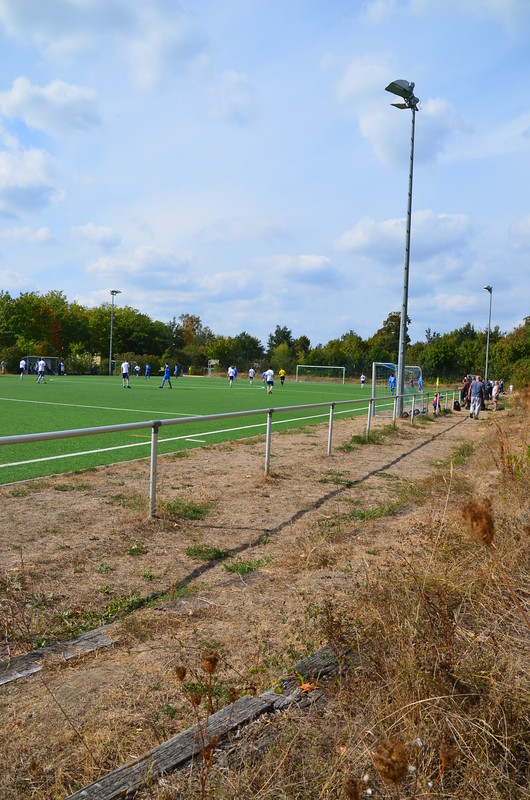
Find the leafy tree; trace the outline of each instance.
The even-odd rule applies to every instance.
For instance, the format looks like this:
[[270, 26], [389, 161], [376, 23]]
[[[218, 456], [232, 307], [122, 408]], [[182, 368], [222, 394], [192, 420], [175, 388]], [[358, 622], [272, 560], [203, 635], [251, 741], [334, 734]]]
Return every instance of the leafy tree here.
[[297, 363], [303, 364], [308, 354], [311, 350], [311, 345], [310, 341], [308, 337], [303, 335], [294, 340], [293, 345], [294, 350]]
[[294, 341], [292, 335], [292, 331], [285, 326], [281, 327], [276, 325], [275, 331], [268, 336], [267, 353], [271, 357], [276, 347], [281, 344], [287, 344], [289, 348], [293, 348]]
[[234, 346], [233, 363], [249, 365], [256, 362], [260, 362], [263, 358], [265, 354], [264, 348], [262, 344], [258, 339], [247, 332], [243, 331], [234, 338]]
[[[370, 356], [370, 361], [377, 361], [397, 363], [399, 351], [400, 325], [400, 312], [391, 312], [383, 323], [382, 327], [371, 337], [367, 341], [367, 346]], [[410, 338], [407, 333], [406, 338], [406, 344], [410, 344]], [[407, 316], [407, 326], [410, 325], [410, 320]]]
[[273, 350], [270, 361], [275, 370], [282, 368], [286, 370], [286, 372], [292, 374], [293, 370], [294, 372], [291, 355], [292, 351], [286, 341], [276, 346]]

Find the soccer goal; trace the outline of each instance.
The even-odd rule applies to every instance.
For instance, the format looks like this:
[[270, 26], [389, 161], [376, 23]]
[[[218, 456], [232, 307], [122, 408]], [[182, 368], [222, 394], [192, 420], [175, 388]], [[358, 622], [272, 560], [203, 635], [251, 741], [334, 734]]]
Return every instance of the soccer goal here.
[[328, 382], [336, 382], [345, 383], [345, 366], [326, 366], [301, 364], [296, 366], [296, 382], [320, 380]]
[[[393, 414], [393, 403], [392, 396], [396, 394], [397, 390], [397, 365], [392, 363], [384, 362], [373, 362], [372, 367], [372, 399], [380, 398], [381, 402], [377, 403], [377, 413], [376, 410], [376, 402], [373, 403], [373, 413], [378, 415]], [[422, 392], [422, 371], [420, 366], [405, 366], [404, 371], [404, 395], [416, 395]], [[404, 405], [408, 404], [406, 396], [404, 399]]]
[[[46, 370], [48, 374], [58, 374], [58, 357], [50, 356], [44, 356], [42, 357], [46, 364]], [[26, 371], [30, 374], [36, 374], [37, 370], [36, 366], [41, 357], [32, 355], [25, 355], [26, 367]]]

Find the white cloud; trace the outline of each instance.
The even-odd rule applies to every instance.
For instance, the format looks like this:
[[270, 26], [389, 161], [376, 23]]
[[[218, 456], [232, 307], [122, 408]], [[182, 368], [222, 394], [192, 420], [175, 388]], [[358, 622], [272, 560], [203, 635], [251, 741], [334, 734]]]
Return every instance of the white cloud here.
[[73, 130], [89, 130], [97, 127], [101, 121], [96, 106], [97, 93], [93, 90], [69, 84], [61, 80], [54, 80], [44, 87], [32, 86], [27, 78], [19, 77], [14, 82], [10, 91], [0, 93], [0, 113], [11, 119], [21, 119], [28, 127], [54, 134], [60, 134]]
[[9, 0], [0, 0], [0, 22], [11, 37], [30, 41], [49, 58], [69, 63], [100, 47], [102, 38], [119, 40], [119, 51], [128, 58], [134, 83], [141, 89], [150, 89], [165, 78], [179, 72], [181, 68], [200, 61], [204, 53], [204, 43], [191, 16], [183, 11], [177, 3], [169, 4], [163, 0], [144, 0], [140, 3], [132, 3], [127, 0], [46, 0], [17, 0], [16, 4]]
[[[448, 251], [458, 251], [466, 246], [472, 233], [472, 227], [469, 219], [466, 215], [452, 214], [436, 214], [430, 210], [413, 212], [411, 222], [411, 247], [415, 260], [424, 260]], [[338, 250], [357, 252], [370, 259], [381, 259], [385, 261], [395, 261], [396, 253], [404, 248], [406, 231], [406, 218], [390, 219], [379, 222], [371, 218], [363, 218], [348, 231], [339, 236], [335, 243]]]
[[55, 163], [49, 154], [42, 150], [34, 148], [12, 152], [0, 152], [0, 211], [17, 214], [23, 211], [38, 211], [53, 202], [64, 198], [64, 193], [55, 187]]
[[93, 243], [105, 248], [113, 248], [118, 246], [121, 242], [121, 238], [119, 234], [115, 232], [112, 228], [103, 226], [97, 226], [92, 223], [89, 223], [83, 226], [73, 226], [71, 230], [73, 236], [91, 243]]
[[259, 260], [259, 263], [273, 271], [275, 280], [288, 282], [292, 281], [298, 284], [333, 284], [336, 279], [336, 270], [332, 267], [331, 260], [326, 256], [310, 254], [302, 254], [293, 256], [280, 254]]
[[244, 297], [253, 297], [256, 293], [256, 275], [252, 272], [248, 270], [239, 270], [235, 271], [217, 272], [213, 274], [198, 277], [197, 282], [198, 287], [206, 292], [208, 297], [217, 296], [221, 295], [227, 298], [227, 302], [231, 305], [236, 297], [238, 302]]
[[42, 227], [35, 229], [25, 226], [21, 226], [0, 231], [0, 238], [6, 242], [19, 243], [26, 242], [32, 244], [48, 244], [55, 241], [51, 231], [48, 227]]
[[107, 282], [111, 278], [113, 283], [144, 285], [149, 288], [163, 286], [168, 288], [183, 287], [189, 283], [190, 256], [178, 256], [170, 250], [151, 247], [141, 247], [129, 253], [104, 256], [88, 263], [86, 269], [87, 273]]
[[25, 291], [30, 291], [35, 290], [35, 285], [32, 279], [28, 275], [12, 270], [6, 269], [8, 270], [0, 270], [0, 284], [3, 290], [15, 294]]

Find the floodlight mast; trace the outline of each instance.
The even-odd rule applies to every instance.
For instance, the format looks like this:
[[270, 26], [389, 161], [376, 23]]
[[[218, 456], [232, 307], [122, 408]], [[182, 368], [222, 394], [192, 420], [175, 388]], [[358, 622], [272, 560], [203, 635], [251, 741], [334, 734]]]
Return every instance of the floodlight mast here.
[[489, 303], [489, 314], [487, 334], [486, 356], [484, 382], [488, 381], [488, 368], [489, 354], [490, 336], [491, 322], [492, 300], [492, 286], [488, 285], [483, 287], [484, 290], [488, 291], [490, 296]]
[[109, 376], [113, 375], [112, 374], [112, 362], [113, 340], [113, 327], [114, 305], [114, 300], [116, 295], [121, 293], [121, 290], [111, 289], [110, 291], [112, 299], [111, 302], [111, 315], [110, 338], [109, 361]]
[[410, 155], [408, 193], [406, 237], [405, 247], [402, 304], [400, 319], [400, 326], [398, 360], [397, 389], [397, 405], [396, 412], [400, 417], [403, 411], [404, 379], [407, 330], [408, 292], [409, 274], [412, 197], [414, 151], [415, 121], [415, 114], [418, 109], [419, 98], [414, 95], [415, 84], [404, 80], [396, 80], [384, 88], [387, 91], [404, 99], [404, 103], [391, 103], [396, 107], [402, 109], [410, 109], [412, 113], [412, 121]]

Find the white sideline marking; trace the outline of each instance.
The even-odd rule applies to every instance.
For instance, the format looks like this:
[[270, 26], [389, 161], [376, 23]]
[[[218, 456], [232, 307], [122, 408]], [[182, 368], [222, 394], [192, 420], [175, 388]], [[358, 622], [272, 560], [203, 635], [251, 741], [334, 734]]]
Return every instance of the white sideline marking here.
[[[133, 448], [150, 446], [150, 442], [139, 442], [137, 443], [127, 444], [72, 453], [61, 454], [22, 461], [12, 462], [5, 464], [0, 464], [0, 469], [18, 466], [83, 456]], [[225, 433], [260, 428], [266, 428], [266, 420], [265, 422], [231, 428], [205, 432], [199, 434], [202, 436], [213, 436]], [[277, 425], [312, 419], [317, 419], [323, 417], [328, 417], [327, 413], [282, 420], [272, 421], [272, 425]], [[182, 436], [162, 438], [159, 439], [159, 445], [165, 442], [186, 441], [202, 441], [190, 439], [190, 433]], [[345, 410], [335, 412], [344, 414], [349, 412]]]
[[[19, 398], [0, 398], [0, 401], [39, 404], [75, 408], [82, 408], [98, 410], [121, 411], [132, 413], [142, 413], [154, 415], [158, 415], [175, 416], [176, 411], [171, 412], [167, 411], [147, 410], [117, 407], [110, 407], [104, 406], [83, 404], [65, 403], [50, 401], [30, 400]], [[178, 411], [178, 416], [196, 416], [196, 414], [187, 413]]]

